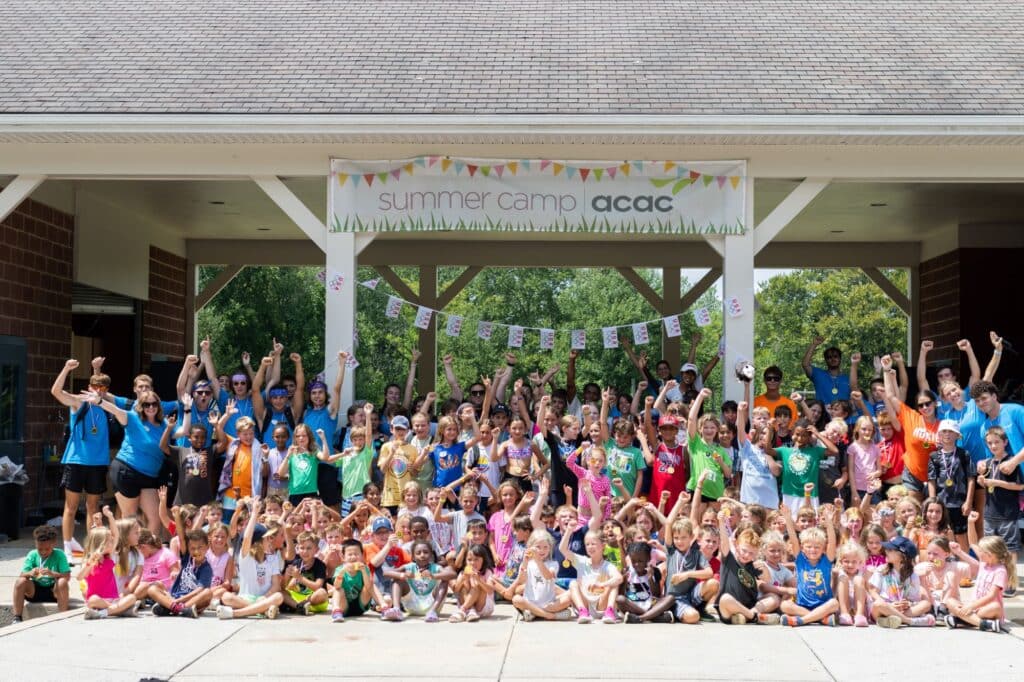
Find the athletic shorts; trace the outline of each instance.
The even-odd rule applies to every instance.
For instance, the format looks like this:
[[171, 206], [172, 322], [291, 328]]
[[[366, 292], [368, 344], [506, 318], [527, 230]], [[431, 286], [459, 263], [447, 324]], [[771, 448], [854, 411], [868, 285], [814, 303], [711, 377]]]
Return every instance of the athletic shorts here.
[[1019, 552], [1021, 548], [1020, 535], [1017, 520], [996, 519], [984, 518], [984, 535], [995, 535], [1002, 538], [1006, 544], [1009, 551], [1014, 552]]
[[701, 583], [696, 583], [688, 595], [675, 595], [675, 603], [673, 607], [673, 612], [677, 620], [682, 620], [684, 612], [691, 609], [700, 613], [704, 613], [704, 602], [701, 593]]
[[960, 535], [966, 534], [967, 530], [967, 520], [962, 511], [961, 507], [957, 506], [955, 507], [946, 507], [950, 521], [950, 525], [954, 533]]
[[[312, 594], [312, 592], [301, 592], [293, 590], [287, 590], [288, 593], [296, 603], [301, 603], [309, 598]], [[326, 599], [324, 602], [317, 604], [311, 604], [310, 607], [311, 612], [316, 613], [323, 613], [328, 611], [329, 603]]]
[[57, 600], [53, 592], [53, 586], [42, 586], [36, 583], [33, 595], [31, 597], [27, 596], [25, 598], [28, 603], [56, 603]]
[[917, 493], [926, 493], [926, 484], [912, 474], [909, 469], [905, 468], [902, 474], [902, 483], [910, 492]]
[[109, 468], [109, 477], [115, 491], [128, 498], [138, 498], [143, 489], [156, 489], [160, 487], [159, 480], [155, 477], [148, 476], [138, 471], [119, 459], [114, 459]]
[[108, 465], [102, 465], [64, 464], [63, 468], [60, 486], [66, 490], [75, 493], [85, 493], [91, 495], [102, 495], [106, 490], [107, 485]]

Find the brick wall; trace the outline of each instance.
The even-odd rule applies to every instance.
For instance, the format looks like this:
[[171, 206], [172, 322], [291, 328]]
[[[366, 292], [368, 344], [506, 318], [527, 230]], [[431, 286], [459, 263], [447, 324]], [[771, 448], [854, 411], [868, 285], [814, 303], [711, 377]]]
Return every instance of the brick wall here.
[[[951, 362], [959, 377], [961, 354], [954, 344], [961, 338], [960, 283], [960, 251], [956, 250], [920, 263], [920, 332], [922, 340], [932, 340], [936, 347], [929, 355], [930, 364], [938, 361]], [[916, 363], [918, 349], [912, 349], [911, 362]]]
[[185, 331], [186, 259], [152, 246], [150, 246], [149, 300], [143, 304], [142, 355], [142, 367], [149, 369], [153, 355], [161, 355], [180, 360], [185, 356]]
[[[54, 378], [70, 355], [71, 337], [71, 292], [73, 265], [74, 217], [31, 200], [26, 200], [0, 224], [0, 335], [25, 338], [28, 358], [24, 443], [25, 462], [31, 480], [25, 491], [25, 508], [34, 508], [40, 479], [41, 455], [45, 444], [59, 443], [62, 425], [56, 421], [61, 409], [48, 393]], [[58, 496], [56, 485], [59, 480], [57, 468], [53, 466], [42, 483], [45, 499]]]

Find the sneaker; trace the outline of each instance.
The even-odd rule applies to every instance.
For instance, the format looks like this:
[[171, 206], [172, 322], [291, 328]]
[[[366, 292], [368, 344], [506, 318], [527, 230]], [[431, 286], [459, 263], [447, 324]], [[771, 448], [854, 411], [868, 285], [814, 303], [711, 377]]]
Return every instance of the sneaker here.
[[460, 609], [453, 613], [449, 618], [449, 623], [461, 623], [466, 619], [466, 615]]
[[220, 600], [218, 599], [212, 599], [209, 608], [216, 610], [220, 605]]
[[533, 622], [536, 618], [535, 614], [531, 611], [527, 610], [521, 611], [522, 620], [525, 622]]
[[911, 618], [911, 623], [909, 624], [913, 627], [934, 627], [936, 622], [935, 618], [931, 613], [923, 616]]
[[836, 614], [832, 614], [820, 621], [823, 626], [835, 627], [839, 625], [839, 620]]
[[87, 608], [84, 614], [84, 620], [93, 620], [102, 618], [100, 611], [92, 608]]
[[881, 616], [876, 619], [876, 624], [882, 628], [897, 629], [903, 624], [902, 619], [894, 615], [890, 615], [888, 616]]
[[230, 620], [234, 618], [233, 609], [230, 607], [222, 604], [217, 607], [216, 614], [218, 619], [225, 620]]
[[475, 609], [470, 609], [466, 615], [466, 622], [476, 622], [480, 620], [480, 616]]
[[568, 621], [573, 619], [573, 614], [571, 608], [567, 608], [555, 613], [555, 621]]
[[172, 615], [171, 610], [157, 603], [152, 609], [153, 616], [164, 617]]
[[638, 615], [628, 612], [623, 615], [621, 622], [623, 624], [636, 624], [643, 623], [641, 619]]
[[341, 623], [345, 621], [344, 615], [342, 611], [338, 610], [334, 610], [331, 614], [331, 619], [332, 623]]
[[138, 613], [140, 608], [140, 604], [136, 601], [123, 615], [126, 617], [138, 617]]
[[305, 616], [309, 616], [313, 614], [312, 607], [308, 600], [306, 600], [299, 604], [297, 608], [300, 613]]
[[267, 619], [271, 619], [272, 620], [277, 618], [280, 612], [279, 606], [275, 605], [271, 605], [265, 613]]
[[853, 626], [853, 618], [848, 614], [841, 614], [839, 617], [839, 624], [843, 626]]
[[729, 618], [729, 622], [734, 625], [742, 625], [747, 623], [747, 618], [742, 614], [738, 613], [733, 615]]
[[766, 625], [776, 625], [780, 623], [781, 619], [780, 615], [775, 613], [762, 613], [758, 615], [758, 623]]
[[178, 615], [182, 617], [191, 618], [195, 619], [199, 617], [199, 615], [195, 608], [191, 606], [187, 606], [182, 609]]
[[942, 604], [938, 604], [935, 608], [935, 615], [938, 620], [941, 620], [945, 618], [945, 616], [949, 614], [949, 610], [946, 606]]
[[998, 633], [1002, 632], [1001, 622], [997, 619], [982, 619], [979, 628], [982, 631]]
[[794, 616], [784, 615], [780, 617], [780, 624], [791, 627], [795, 627], [803, 625], [802, 617]]
[[612, 608], [608, 608], [602, 616], [601, 621], [606, 624], [615, 624], [618, 622], [618, 618], [615, 612]]
[[577, 624], [588, 624], [593, 622], [593, 618], [592, 618], [588, 609], [587, 608], [583, 608], [578, 611]]
[[868, 620], [865, 616], [861, 615], [857, 615], [854, 619], [854, 627], [868, 627]]
[[399, 622], [405, 619], [400, 609], [393, 607], [386, 610], [382, 615], [382, 619], [390, 621]]
[[956, 617], [950, 614], [944, 616], [943, 620], [947, 628], [954, 629], [958, 627], [958, 623]]
[[674, 624], [676, 622], [676, 618], [671, 610], [667, 610], [658, 617], [656, 621], [660, 623]]
[[174, 603], [170, 608], [170, 614], [177, 616], [181, 614], [185, 607], [180, 603]]
[[1017, 587], [1012, 585], [1006, 588], [1003, 592], [1003, 597], [1014, 597], [1017, 593]]
[[22, 623], [23, 621], [23, 617], [19, 615], [15, 615], [12, 622], [15, 624]]

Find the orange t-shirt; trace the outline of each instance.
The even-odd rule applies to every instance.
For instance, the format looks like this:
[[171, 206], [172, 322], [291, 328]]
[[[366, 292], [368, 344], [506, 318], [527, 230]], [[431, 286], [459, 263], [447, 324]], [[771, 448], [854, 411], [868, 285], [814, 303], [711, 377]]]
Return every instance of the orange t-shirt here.
[[232, 489], [229, 489], [233, 496], [234, 489], [240, 490], [238, 499], [252, 496], [252, 460], [251, 447], [243, 444], [239, 444], [232, 463]]
[[904, 436], [905, 451], [904, 460], [906, 467], [914, 477], [923, 482], [928, 482], [928, 465], [930, 453], [935, 449], [937, 440], [938, 420], [928, 424], [917, 410], [911, 408], [905, 404], [901, 404], [898, 417]]
[[792, 427], [801, 414], [796, 405], [791, 399], [780, 394], [779, 398], [773, 400], [766, 397], [766, 393], [754, 397], [754, 407], [764, 407], [768, 409], [770, 418], [774, 417], [775, 408], [781, 405], [787, 406], [791, 411], [792, 417], [790, 421], [790, 426]]

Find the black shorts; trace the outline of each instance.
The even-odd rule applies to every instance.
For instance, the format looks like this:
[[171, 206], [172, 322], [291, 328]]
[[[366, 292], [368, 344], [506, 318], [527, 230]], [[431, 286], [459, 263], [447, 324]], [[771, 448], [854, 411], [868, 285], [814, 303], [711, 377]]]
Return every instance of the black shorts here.
[[33, 595], [31, 597], [27, 596], [25, 598], [28, 603], [56, 603], [57, 600], [53, 592], [53, 586], [42, 586], [37, 583], [36, 582]]
[[958, 507], [946, 507], [950, 521], [950, 525], [954, 533], [958, 535], [962, 535], [967, 533], [967, 520], [963, 513], [961, 507], [957, 506]]
[[143, 489], [156, 489], [160, 487], [160, 482], [158, 478], [145, 475], [119, 459], [114, 459], [109, 468], [109, 477], [115, 491], [128, 498], [138, 498]]
[[326, 506], [332, 507], [337, 507], [341, 500], [341, 488], [338, 479], [338, 468], [332, 465], [321, 462], [318, 462], [317, 473], [317, 485], [320, 498]]
[[528, 476], [522, 476], [506, 475], [502, 483], [509, 482], [515, 484], [524, 493], [533, 491], [533, 480]]
[[109, 467], [105, 465], [64, 464], [63, 468], [60, 486], [66, 490], [75, 493], [85, 493], [91, 495], [102, 495], [106, 490], [107, 485], [106, 481]]

